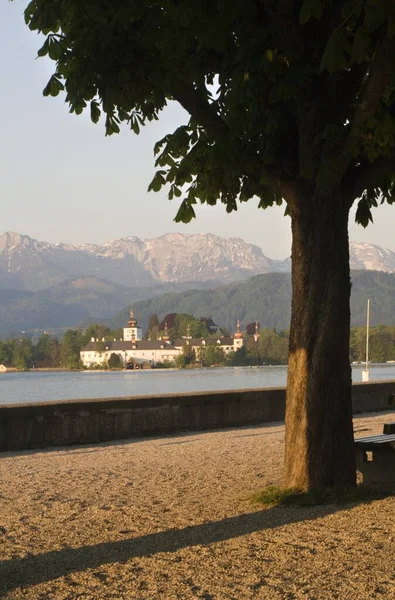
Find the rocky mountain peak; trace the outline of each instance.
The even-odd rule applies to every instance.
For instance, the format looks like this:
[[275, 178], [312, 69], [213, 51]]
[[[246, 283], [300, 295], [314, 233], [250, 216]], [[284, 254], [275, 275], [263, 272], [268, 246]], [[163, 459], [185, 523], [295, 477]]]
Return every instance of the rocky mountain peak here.
[[[290, 258], [283, 261], [269, 259], [258, 246], [247, 243], [240, 238], [226, 238], [211, 234], [193, 234], [167, 233], [152, 239], [142, 239], [135, 236], [130, 236], [110, 241], [102, 245], [94, 244], [75, 245], [40, 242], [28, 236], [13, 232], [7, 232], [0, 236], [0, 275], [6, 273], [10, 285], [16, 284], [10, 281], [10, 275], [16, 275], [18, 286], [30, 290], [50, 288], [64, 281], [75, 280], [92, 276], [113, 284], [132, 288], [167, 283], [208, 282], [228, 283], [245, 279], [251, 276], [271, 272], [287, 272], [291, 269]], [[395, 252], [371, 244], [351, 242], [350, 246], [351, 268], [395, 272]]]
[[388, 272], [395, 272], [395, 253], [388, 249], [375, 245], [364, 242], [350, 242], [350, 263], [351, 269], [360, 269], [381, 271]]

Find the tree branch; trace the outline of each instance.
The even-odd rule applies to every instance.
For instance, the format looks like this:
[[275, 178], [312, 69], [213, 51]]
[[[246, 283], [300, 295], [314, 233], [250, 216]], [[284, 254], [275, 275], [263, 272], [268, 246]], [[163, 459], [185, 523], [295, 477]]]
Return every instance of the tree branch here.
[[173, 87], [171, 92], [174, 99], [179, 102], [188, 113], [203, 127], [216, 143], [222, 147], [225, 154], [230, 150], [235, 150], [239, 161], [247, 160], [249, 173], [254, 169], [260, 180], [263, 175], [274, 189], [279, 190], [281, 180], [278, 175], [270, 172], [256, 152], [248, 152], [248, 148], [243, 147], [242, 140], [232, 137], [230, 129], [227, 124], [217, 112], [214, 105], [209, 103], [191, 84], [187, 84], [179, 81]]
[[367, 122], [368, 118], [376, 113], [380, 106], [384, 92], [390, 80], [393, 70], [393, 65], [395, 54], [395, 37], [390, 38], [385, 36], [380, 45], [371, 64], [366, 82], [361, 92], [358, 104], [356, 108], [350, 132], [339, 156], [338, 163], [344, 174], [350, 162], [356, 145], [359, 141], [362, 127]]
[[214, 140], [220, 143], [225, 142], [229, 143], [230, 134], [229, 129], [225, 121], [220, 117], [215, 109], [214, 105], [205, 100], [199, 92], [191, 85], [179, 81], [173, 88], [171, 92], [175, 100], [178, 101], [183, 108], [212, 136]]
[[388, 176], [391, 172], [395, 174], [395, 151], [392, 155], [381, 157], [368, 164], [364, 163], [353, 169], [344, 179], [342, 186], [347, 192], [347, 194], [350, 198], [350, 206], [354, 201], [355, 199], [361, 197], [363, 193], [366, 189], [374, 187], [379, 188], [380, 186], [380, 175], [384, 179], [388, 179]]

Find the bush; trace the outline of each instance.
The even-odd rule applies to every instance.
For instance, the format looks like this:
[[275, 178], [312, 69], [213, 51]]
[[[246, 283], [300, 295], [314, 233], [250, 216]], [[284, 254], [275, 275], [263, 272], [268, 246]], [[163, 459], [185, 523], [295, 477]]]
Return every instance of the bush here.
[[108, 360], [108, 367], [111, 369], [118, 369], [122, 367], [123, 363], [121, 357], [117, 354], [112, 352]]

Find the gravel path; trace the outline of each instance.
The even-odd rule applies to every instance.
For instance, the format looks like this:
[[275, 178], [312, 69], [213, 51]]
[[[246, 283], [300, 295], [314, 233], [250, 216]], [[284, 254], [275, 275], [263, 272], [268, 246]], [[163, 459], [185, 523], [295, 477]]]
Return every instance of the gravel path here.
[[[144, 599], [183, 599], [226, 600], [263, 599], [348, 600], [395, 599], [395, 497], [352, 506], [300, 508], [262, 508], [251, 503], [249, 495], [267, 485], [281, 482], [284, 429], [282, 423], [262, 426], [146, 439], [42, 451], [14, 452], [0, 455], [0, 598], [53, 600]], [[394, 420], [394, 412], [358, 416], [354, 422], [356, 436], [382, 432], [382, 423]]]

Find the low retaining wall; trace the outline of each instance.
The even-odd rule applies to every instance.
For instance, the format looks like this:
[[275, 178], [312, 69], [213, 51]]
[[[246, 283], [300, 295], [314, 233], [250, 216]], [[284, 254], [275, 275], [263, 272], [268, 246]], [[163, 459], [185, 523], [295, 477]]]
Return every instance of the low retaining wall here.
[[[238, 390], [124, 398], [89, 399], [13, 405], [0, 405], [0, 451], [16, 450], [101, 442], [138, 436], [159, 435], [171, 432], [205, 430], [248, 425], [283, 420], [285, 412], [285, 388], [270, 388], [258, 390]], [[390, 396], [395, 393], [395, 382], [377, 382], [373, 383], [354, 384], [352, 390], [354, 413], [388, 410]]]

